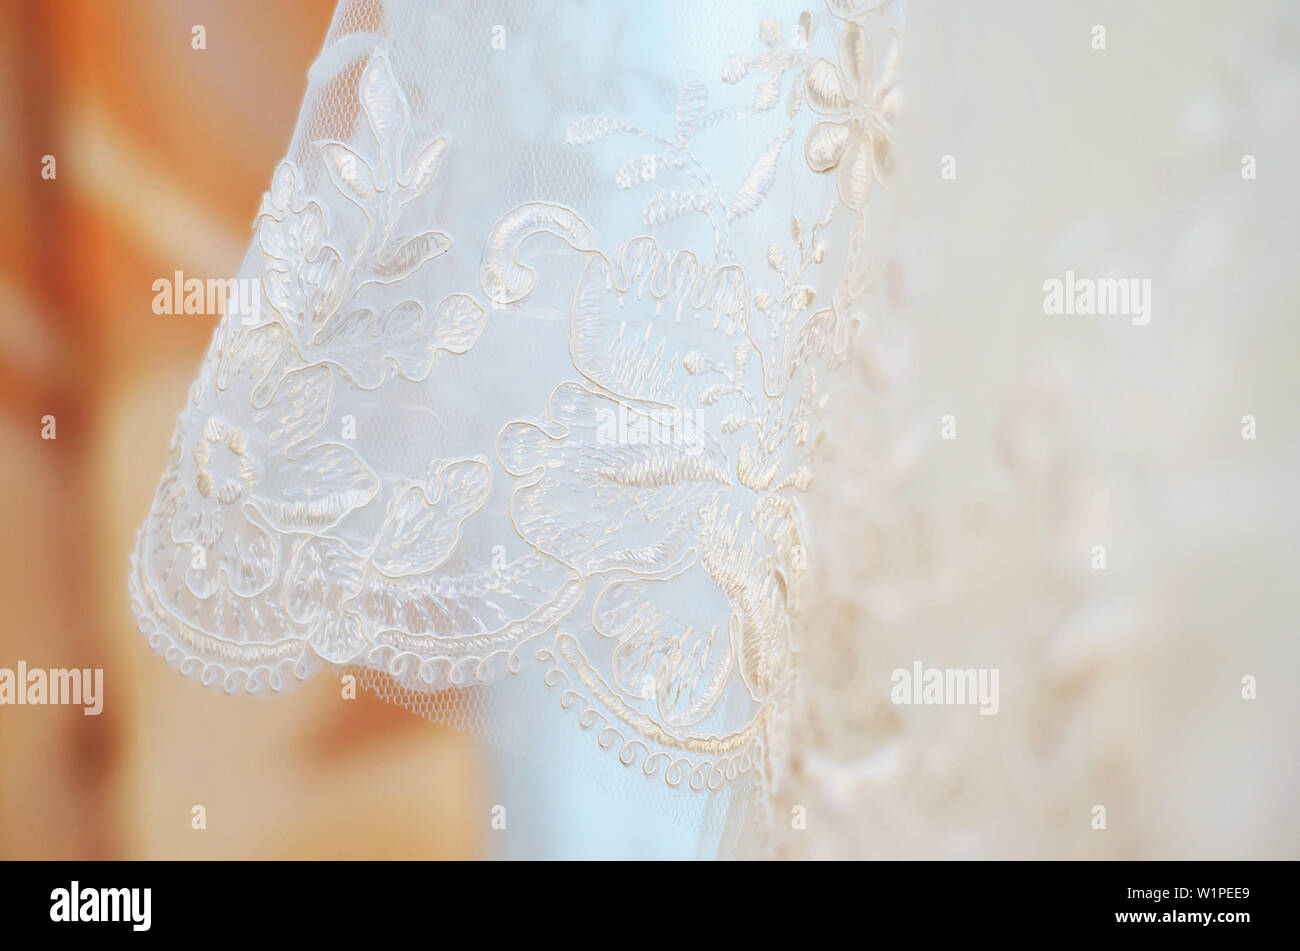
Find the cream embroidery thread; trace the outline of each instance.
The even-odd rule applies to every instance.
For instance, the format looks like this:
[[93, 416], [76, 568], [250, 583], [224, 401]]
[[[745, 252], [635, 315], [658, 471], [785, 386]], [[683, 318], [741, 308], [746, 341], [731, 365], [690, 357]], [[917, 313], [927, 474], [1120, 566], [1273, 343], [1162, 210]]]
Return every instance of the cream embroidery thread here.
[[[526, 643], [566, 708], [624, 763], [705, 790], [755, 773], [765, 788], [784, 745], [797, 670], [790, 622], [805, 595], [810, 550], [799, 497], [809, 488], [826, 378], [843, 364], [872, 275], [864, 205], [872, 182], [887, 182], [899, 95], [896, 45], [875, 72], [869, 21], [889, 4], [827, 0], [838, 29], [836, 61], [811, 53], [818, 20], [806, 11], [788, 32], [774, 19], [759, 25], [760, 51], [727, 59], [718, 77], [725, 87], [757, 80], [745, 103], [713, 109], [704, 84], [681, 86], [670, 133], [655, 133], [612, 116], [581, 116], [564, 137], [577, 150], [620, 136], [651, 149], [622, 161], [612, 187], [655, 190], [641, 208], [646, 227], [659, 230], [694, 215], [708, 220], [713, 247], [671, 249], [662, 235], [625, 235], [610, 251], [576, 209], [549, 201], [526, 201], [498, 218], [482, 244], [478, 290], [497, 307], [525, 307], [547, 273], [529, 263], [539, 241], [557, 241], [580, 265], [567, 318], [573, 378], [558, 383], [538, 416], [504, 422], [493, 456], [431, 459], [423, 479], [381, 477], [350, 444], [322, 437], [337, 388], [369, 393], [428, 379], [439, 359], [469, 355], [489, 319], [473, 293], [450, 293], [430, 308], [418, 294], [392, 301], [391, 291], [454, 248], [452, 235], [437, 229], [401, 232], [402, 210], [429, 196], [449, 141], [413, 134], [408, 103], [383, 50], [373, 52], [357, 79], [357, 98], [374, 150], [330, 139], [314, 143], [325, 177], [343, 206], [311, 191], [303, 169], [287, 159], [277, 167], [257, 218], [255, 242], [270, 319], [250, 328], [228, 319], [219, 328], [174, 436], [169, 461], [133, 558], [130, 590], [143, 633], [171, 664], [225, 690], [277, 690], [327, 664], [371, 666], [418, 690], [487, 681], [496, 664], [519, 673]], [[735, 227], [765, 206], [805, 108], [816, 116], [803, 144], [806, 174], [834, 176], [836, 196], [771, 239], [762, 263], [737, 261]], [[766, 140], [729, 196], [698, 157], [695, 138], [705, 130], [774, 114], [782, 103], [786, 126]], [[481, 517], [496, 477], [510, 483], [510, 529], [528, 548], [522, 557], [480, 565], [458, 552], [464, 524]], [[819, 300], [829, 232], [847, 214], [851, 231], [840, 283]], [[225, 417], [216, 396], [249, 406], [254, 426]], [[330, 215], [359, 215], [359, 240], [344, 241]], [[660, 608], [668, 602], [699, 608], [692, 618]], [[609, 657], [598, 666], [584, 642]], [[749, 710], [737, 720], [737, 689]]]

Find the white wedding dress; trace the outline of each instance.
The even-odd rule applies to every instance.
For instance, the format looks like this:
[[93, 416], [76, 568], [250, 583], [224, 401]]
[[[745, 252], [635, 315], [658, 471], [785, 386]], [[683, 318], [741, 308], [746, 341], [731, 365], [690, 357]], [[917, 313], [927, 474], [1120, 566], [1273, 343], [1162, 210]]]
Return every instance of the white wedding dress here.
[[496, 800], [507, 819], [499, 855], [679, 857], [752, 854], [788, 749], [791, 704], [798, 686], [796, 624], [816, 550], [800, 502], [815, 476], [822, 413], [874, 290], [872, 206], [891, 169], [898, 9], [879, 0], [591, 2], [343, 0], [314, 67], [288, 155], [273, 173], [239, 277], [261, 282], [258, 313], [225, 315], [177, 423], [168, 466], [137, 544], [130, 581], [134, 610], [151, 645], [184, 673], [227, 691], [280, 691], [324, 669], [358, 672], [365, 685], [423, 714], [474, 728], [495, 750]]

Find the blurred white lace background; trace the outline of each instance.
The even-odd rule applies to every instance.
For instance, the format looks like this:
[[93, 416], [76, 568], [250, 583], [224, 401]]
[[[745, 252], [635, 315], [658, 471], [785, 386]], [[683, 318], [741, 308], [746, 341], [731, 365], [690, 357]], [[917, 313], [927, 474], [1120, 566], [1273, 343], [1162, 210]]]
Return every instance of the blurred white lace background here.
[[[909, 5], [894, 247], [888, 272], [891, 309], [869, 328], [814, 493], [821, 596], [802, 630], [803, 725], [784, 810], [807, 817], [778, 846], [783, 857], [1296, 858], [1299, 838], [1298, 651], [1293, 597], [1300, 566], [1293, 497], [1300, 441], [1297, 423], [1296, 118], [1300, 95], [1300, 8], [1288, 3], [916, 3]], [[1001, 704], [995, 717], [968, 707], [891, 705], [890, 672], [920, 660], [928, 666], [999, 668]], [[1043, 281], [1066, 273], [1151, 279], [1152, 320], [1044, 314]], [[1258, 699], [1243, 700], [1242, 677], [1257, 678]], [[1106, 570], [1092, 569], [1093, 545], [1105, 545]], [[1243, 179], [1243, 155], [1256, 157], [1258, 177]], [[1257, 439], [1242, 439], [1244, 415], [1256, 418]], [[943, 416], [955, 417], [956, 439], [941, 439]], [[1105, 27], [1106, 50], [1092, 49], [1093, 27]], [[956, 179], [941, 178], [943, 156], [955, 158]], [[1105, 806], [1106, 829], [1093, 828], [1096, 805]]]

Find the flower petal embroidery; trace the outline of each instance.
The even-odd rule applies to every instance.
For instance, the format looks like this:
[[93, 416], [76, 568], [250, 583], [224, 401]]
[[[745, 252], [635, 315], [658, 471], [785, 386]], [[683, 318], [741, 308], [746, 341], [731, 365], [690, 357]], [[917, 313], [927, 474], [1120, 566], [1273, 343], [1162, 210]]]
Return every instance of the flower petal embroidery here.
[[805, 83], [808, 101], [813, 110], [824, 115], [838, 116], [848, 113], [849, 100], [837, 69], [829, 60], [819, 59], [808, 71]]
[[294, 550], [285, 573], [284, 588], [285, 606], [292, 620], [314, 631], [327, 615], [336, 614], [347, 600], [360, 589], [363, 578], [364, 561], [341, 542], [331, 538], [309, 537], [302, 540]]
[[845, 83], [845, 92], [849, 99], [854, 99], [862, 92], [870, 78], [870, 46], [866, 32], [860, 24], [850, 22], [841, 33], [839, 40], [839, 57]]
[[846, 123], [823, 121], [816, 124], [810, 131], [805, 147], [805, 156], [810, 168], [816, 172], [825, 172], [835, 167], [842, 157], [849, 138], [849, 129]]
[[268, 463], [267, 488], [257, 493], [256, 500], [270, 523], [281, 531], [319, 531], [333, 526], [353, 510], [370, 502], [378, 492], [379, 480], [351, 447], [336, 443], [327, 443], [308, 449], [299, 458], [275, 457]]
[[281, 378], [270, 403], [263, 409], [256, 412], [255, 417], [266, 440], [274, 451], [287, 452], [319, 431], [325, 420], [331, 386], [330, 374], [328, 368], [318, 367], [291, 372]]
[[189, 542], [194, 555], [186, 572], [186, 585], [196, 597], [206, 599], [216, 594], [224, 581], [236, 596], [248, 598], [261, 594], [275, 579], [279, 562], [279, 547], [269, 532], [256, 521], [256, 514], [250, 507], [220, 506], [214, 509], [190, 508], [173, 526], [173, 536], [178, 542]]
[[850, 137], [837, 172], [837, 185], [840, 198], [848, 208], [856, 209], [861, 207], [866, 199], [874, 173], [872, 148], [873, 142], [867, 135], [855, 135]]
[[709, 507], [701, 513], [701, 550], [705, 569], [732, 605], [731, 628], [739, 649], [739, 672], [753, 699], [758, 702], [768, 699], [784, 680], [790, 659], [789, 619], [782, 576], [771, 570], [772, 561], [767, 542], [759, 541], [763, 536], [745, 536], [729, 518], [728, 507]]
[[370, 562], [381, 572], [391, 577], [419, 574], [438, 568], [451, 553], [459, 539], [462, 523], [484, 506], [491, 484], [491, 473], [486, 464], [478, 460], [463, 460], [445, 464], [431, 476], [428, 489], [420, 485], [411, 485], [397, 493]]
[[[673, 727], [697, 723], [711, 712], [722, 695], [733, 670], [733, 643], [726, 625], [709, 624], [709, 620], [728, 616], [730, 608], [707, 576], [697, 568], [670, 579], [640, 579], [610, 583], [600, 594], [593, 609], [593, 624], [599, 634], [620, 640], [612, 660], [615, 685], [636, 698], [655, 700], [659, 715]], [[667, 603], [691, 604], [693, 618], [681, 618], [660, 607]]]
[[725, 455], [709, 434], [699, 433], [691, 439], [649, 407], [635, 407], [573, 383], [563, 383], [552, 393], [547, 414], [560, 434], [554, 436], [540, 426], [523, 422], [505, 426], [498, 440], [498, 455], [505, 470], [518, 477], [541, 473], [534, 481], [522, 480], [512, 497], [512, 513], [520, 533], [540, 550], [589, 572], [620, 568], [643, 573], [666, 569], [680, 560], [698, 509], [730, 483]]

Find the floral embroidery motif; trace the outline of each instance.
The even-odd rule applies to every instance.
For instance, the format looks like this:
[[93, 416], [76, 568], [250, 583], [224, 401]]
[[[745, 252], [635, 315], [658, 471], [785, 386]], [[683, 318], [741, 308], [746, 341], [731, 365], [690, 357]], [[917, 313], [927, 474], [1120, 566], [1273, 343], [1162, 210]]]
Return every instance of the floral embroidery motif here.
[[[697, 189], [661, 191], [643, 210], [647, 225], [662, 225], [685, 213], [708, 214], [716, 239], [712, 265], [689, 251], [667, 252], [654, 238], [634, 237], [608, 257], [576, 211], [547, 203], [527, 203], [501, 218], [488, 239], [481, 268], [482, 288], [497, 304], [521, 303], [535, 288], [538, 276], [521, 260], [521, 249], [540, 232], [552, 234], [586, 259], [571, 299], [570, 350], [580, 378], [554, 389], [543, 421], [509, 423], [497, 443], [500, 463], [518, 481], [511, 508], [518, 532], [537, 548], [579, 571], [595, 589], [590, 629], [615, 645], [602, 675], [573, 636], [562, 633], [537, 656], [549, 664], [548, 683], [563, 687], [564, 706], [581, 703], [583, 724], [603, 722], [602, 743], [621, 742], [620, 758], [631, 763], [641, 751], [647, 773], [666, 763], [667, 779], [710, 788], [755, 767], [780, 747], [786, 700], [794, 682], [791, 621], [803, 595], [808, 560], [799, 495], [811, 486], [810, 450], [820, 411], [819, 376], [843, 363], [852, 309], [864, 290], [855, 275], [818, 311], [810, 273], [825, 260], [825, 235], [835, 215], [833, 204], [810, 228], [792, 218], [793, 252], [774, 241], [765, 263], [780, 278], [776, 289], [752, 288], [750, 273], [732, 261], [728, 228], [758, 207], [772, 188], [779, 156], [794, 127], [772, 138], [729, 203], [688, 146], [696, 134], [709, 126], [766, 112], [780, 100], [786, 75], [795, 75], [785, 110], [793, 120], [806, 100], [825, 119], [812, 126], [806, 150], [814, 173], [838, 168], [837, 197], [852, 212], [861, 212], [870, 179], [886, 176], [897, 93], [892, 52], [879, 78], [872, 79], [862, 11], [841, 3], [840, 67], [806, 53], [815, 27], [810, 15], [801, 16], [789, 47], [776, 20], [761, 24], [762, 54], [728, 60], [721, 78], [734, 85], [753, 72], [764, 74], [750, 106], [709, 110], [704, 87], [685, 86], [678, 95], [676, 139], [663, 138], [613, 116], [584, 116], [568, 130], [569, 144], [585, 146], [615, 134], [649, 139], [662, 151], [628, 160], [615, 177], [620, 188], [657, 184], [665, 171], [684, 175]], [[735, 677], [751, 702], [749, 721], [725, 734], [700, 729], [718, 710]], [[864, 218], [854, 218], [850, 268], [863, 261]], [[632, 421], [610, 439], [612, 419]]]
[[424, 575], [441, 567], [458, 543], [461, 524], [484, 505], [492, 477], [487, 466], [476, 459], [443, 464], [430, 474], [428, 486], [414, 483], [400, 487], [395, 491], [382, 529], [378, 533], [373, 550], [364, 556], [356, 554], [344, 542], [330, 537], [310, 536], [298, 544], [286, 572], [286, 606], [291, 617], [307, 629], [315, 650], [326, 660], [345, 664], [360, 656], [372, 639], [366, 636], [367, 622], [357, 597], [367, 586], [383, 588], [383, 579]]
[[722, 82], [729, 84], [738, 83], [753, 71], [763, 72], [768, 77], [755, 88], [752, 110], [759, 112], [773, 108], [781, 99], [785, 76], [792, 69], [794, 77], [786, 98], [786, 113], [792, 119], [800, 109], [803, 102], [803, 81], [808, 63], [808, 51], [815, 29], [815, 21], [810, 13], [805, 11], [801, 15], [793, 31], [791, 46], [786, 45], [782, 24], [776, 19], [763, 20], [760, 29], [760, 40], [766, 48], [764, 52], [754, 56], [735, 56], [728, 59], [721, 74]]
[[[591, 229], [571, 209], [536, 203], [508, 214], [491, 234], [482, 270], [485, 291], [499, 303], [518, 303], [536, 283], [518, 252], [543, 231], [559, 238], [587, 259], [573, 296], [569, 344], [580, 379], [559, 385], [552, 393], [544, 423], [516, 422], [504, 427], [497, 445], [502, 468], [518, 479], [511, 512], [520, 534], [538, 549], [579, 571], [597, 589], [591, 624], [596, 634], [615, 642], [608, 681], [597, 691], [620, 695], [624, 704], [651, 701], [664, 742], [697, 752], [704, 737], [679, 730], [706, 721], [736, 675], [767, 725], [773, 718], [761, 711], [787, 688], [791, 659], [789, 616], [798, 601], [808, 565], [798, 497], [812, 482], [806, 456], [818, 415], [816, 364], [832, 355], [831, 311], [808, 314], [812, 293], [798, 279], [817, 263], [820, 235], [829, 217], [806, 234], [796, 221], [799, 261], [792, 269], [775, 245], [769, 261], [789, 289], [780, 302], [768, 292], [752, 293], [746, 273], [739, 265], [704, 266], [691, 251], [665, 252], [652, 237], [631, 239], [612, 259], [589, 246]], [[669, 614], [660, 604], [693, 604], [696, 616]], [[689, 351], [671, 342], [685, 333], [699, 340]], [[765, 321], [769, 332], [761, 346], [752, 333]], [[752, 735], [746, 757], [764, 738]]]
[[809, 167], [819, 174], [835, 170], [839, 197], [849, 209], [861, 209], [873, 180], [886, 182], [891, 167], [895, 117], [901, 104], [901, 88], [895, 81], [898, 59], [897, 39], [892, 39], [879, 74], [873, 75], [872, 50], [865, 28], [857, 22], [847, 22], [840, 34], [838, 66], [825, 58], [819, 59], [807, 73], [807, 100], [814, 111], [829, 118], [817, 123], [810, 132], [804, 148]]
[[368, 545], [356, 546], [339, 528], [380, 497], [381, 479], [350, 444], [322, 438], [336, 385], [375, 391], [397, 376], [411, 383], [428, 378], [438, 352], [466, 354], [484, 328], [485, 311], [469, 294], [451, 293], [429, 310], [418, 293], [390, 305], [379, 304], [379, 289], [413, 280], [424, 265], [453, 247], [450, 235], [429, 229], [401, 238], [402, 211], [425, 198], [448, 142], [441, 135], [420, 145], [410, 134], [409, 107], [383, 52], [371, 56], [360, 77], [357, 99], [376, 148], [371, 155], [339, 141], [315, 143], [328, 184], [358, 209], [363, 227], [331, 219], [322, 200], [306, 187], [302, 170], [287, 160], [277, 168], [257, 219], [256, 234], [268, 319], [252, 326], [228, 317], [219, 328], [174, 439], [172, 456], [139, 544], [132, 581], [138, 611], [156, 646], [205, 679], [218, 669], [228, 687], [283, 683], [282, 661], [292, 661], [302, 677], [317, 659], [332, 663], [373, 663], [426, 680], [468, 658], [476, 669], [573, 603], [574, 584], [555, 572], [537, 571], [552, 599], [546, 603], [526, 575], [531, 559], [481, 570], [461, 563], [453, 576], [439, 576], [459, 542], [461, 524], [481, 509], [492, 479], [482, 460], [435, 461], [427, 484], [398, 482], [388, 495], [388, 512]]
[[[238, 501], [256, 481], [256, 471], [246, 455], [246, 440], [242, 431], [233, 427], [227, 432], [217, 417], [211, 417], [206, 425], [202, 439], [195, 450], [195, 460], [199, 467], [196, 484], [200, 494], [209, 499], [215, 495], [218, 501], [225, 505]], [[237, 476], [224, 479], [218, 484], [208, 467], [212, 464], [213, 447], [225, 444], [237, 465]]]
[[452, 237], [435, 229], [398, 237], [403, 209], [426, 196], [448, 143], [441, 135], [418, 147], [410, 143], [409, 107], [384, 55], [377, 54], [363, 72], [359, 96], [367, 123], [379, 147], [373, 160], [340, 141], [316, 143], [332, 186], [364, 214], [364, 233], [354, 247], [341, 251], [326, 239], [330, 227], [323, 205], [303, 193], [298, 170], [288, 161], [277, 167], [257, 220], [257, 240], [266, 260], [264, 275], [268, 299], [304, 362], [334, 362], [358, 388], [376, 389], [393, 373], [417, 382], [428, 375], [437, 352], [466, 353], [484, 328], [485, 312], [467, 295], [449, 295], [431, 313], [416, 296], [391, 305], [378, 303], [374, 291], [409, 279], [426, 263], [449, 251]]
[[[713, 226], [719, 254], [727, 254], [731, 224], [755, 211], [772, 188], [782, 150], [792, 134], [788, 129], [771, 138], [762, 152], [754, 160], [730, 200], [724, 198], [722, 191], [707, 167], [695, 155], [690, 145], [697, 134], [727, 121], [742, 119], [771, 107], [771, 103], [756, 103], [753, 109], [738, 107], [709, 110], [709, 89], [699, 82], [681, 86], [676, 99], [674, 135], [670, 138], [646, 130], [634, 124], [607, 116], [582, 116], [569, 127], [566, 138], [570, 145], [586, 146], [613, 135], [629, 135], [649, 142], [653, 151], [629, 159], [619, 168], [614, 181], [619, 188], [630, 189], [653, 183], [661, 190], [643, 206], [643, 219], [648, 226], [662, 225], [686, 214], [698, 213], [707, 217]], [[663, 190], [661, 178], [673, 173], [685, 180], [682, 187]], [[783, 70], [775, 75], [779, 84]]]
[[[428, 225], [427, 203], [449, 139], [416, 133], [408, 101], [382, 49], [359, 69], [357, 136], [307, 143], [305, 161], [279, 164], [255, 222], [255, 244], [268, 316], [254, 327], [224, 320], [176, 429], [168, 465], [139, 541], [131, 581], [136, 612], [152, 644], [182, 669], [230, 689], [278, 688], [324, 664], [370, 666], [420, 690], [488, 680], [493, 660], [518, 673], [525, 643], [568, 709], [625, 763], [699, 789], [754, 775], [764, 784], [782, 746], [797, 671], [791, 623], [807, 597], [809, 546], [800, 500], [811, 484], [827, 377], [843, 363], [869, 276], [864, 207], [871, 180], [887, 179], [898, 93], [893, 52], [876, 75], [865, 23], [885, 5], [868, 0], [827, 0], [838, 29], [836, 61], [816, 55], [817, 18], [805, 12], [790, 29], [770, 19], [758, 27], [759, 51], [721, 63], [719, 81], [739, 94], [737, 104], [714, 107], [703, 83], [681, 86], [665, 133], [610, 116], [583, 116], [564, 136], [575, 149], [643, 145], [644, 153], [615, 157], [614, 188], [646, 194], [641, 216], [655, 236], [624, 232], [608, 245], [573, 207], [529, 200], [499, 216], [482, 243], [477, 289], [498, 307], [528, 313], [541, 282], [568, 305], [568, 367], [522, 419], [493, 421], [495, 458], [457, 453], [389, 472], [333, 433], [336, 392], [381, 410], [418, 402], [416, 385], [433, 381], [439, 355], [469, 355], [488, 320], [473, 291], [444, 293], [430, 276], [453, 258], [453, 237]], [[700, 160], [707, 131], [754, 121], [769, 124], [730, 188]], [[461, 538], [483, 524], [523, 555], [485, 554]], [[704, 219], [714, 240], [670, 242], [677, 225]], [[509, 525], [489, 503], [494, 483], [509, 490]], [[792, 216], [791, 171], [809, 181]], [[787, 143], [806, 132], [804, 162], [791, 162]], [[537, 245], [559, 241], [560, 253], [534, 258]]]
[[268, 405], [255, 413], [259, 426], [243, 430], [213, 414], [202, 423], [184, 423], [178, 433], [184, 451], [177, 466], [185, 482], [197, 490], [172, 523], [171, 538], [201, 554], [185, 575], [190, 590], [199, 598], [211, 598], [224, 578], [234, 595], [250, 598], [270, 587], [277, 563], [270, 531], [322, 530], [335, 524], [354, 509], [368, 503], [378, 491], [378, 480], [351, 447], [327, 441], [301, 448], [323, 424], [330, 380], [325, 369], [305, 369], [284, 376]]

